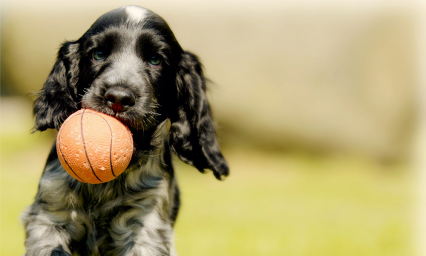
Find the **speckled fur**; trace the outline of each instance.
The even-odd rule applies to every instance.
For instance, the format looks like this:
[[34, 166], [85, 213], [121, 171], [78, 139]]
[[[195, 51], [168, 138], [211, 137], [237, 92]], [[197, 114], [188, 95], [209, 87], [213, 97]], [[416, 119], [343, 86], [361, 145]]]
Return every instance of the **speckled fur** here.
[[[54, 144], [46, 162], [34, 203], [24, 212], [22, 217], [26, 232], [26, 256], [63, 255], [119, 256], [130, 255], [142, 255], [146, 256], [175, 255], [173, 229], [180, 203], [179, 192], [172, 165], [171, 150], [183, 161], [203, 172], [206, 168], [212, 170], [216, 178], [220, 179], [228, 174], [228, 166], [219, 149], [215, 135], [214, 124], [205, 94], [206, 88], [201, 65], [196, 56], [182, 50], [166, 22], [153, 12], [140, 7], [129, 6], [114, 10], [100, 17], [79, 40], [65, 42], [59, 51], [57, 60], [34, 104], [35, 125], [33, 131], [43, 131], [47, 129], [58, 129], [67, 117], [82, 107], [92, 109], [113, 115], [128, 125], [133, 134], [134, 151], [130, 165], [123, 174], [108, 183], [96, 184], [86, 184], [74, 179], [66, 173], [59, 161]], [[114, 113], [106, 105], [103, 93], [112, 87], [131, 91], [136, 97], [136, 104], [127, 111]], [[100, 48], [109, 54], [103, 62], [95, 61], [90, 57], [94, 50]], [[161, 68], [147, 64], [151, 53], [161, 56], [163, 62]]]

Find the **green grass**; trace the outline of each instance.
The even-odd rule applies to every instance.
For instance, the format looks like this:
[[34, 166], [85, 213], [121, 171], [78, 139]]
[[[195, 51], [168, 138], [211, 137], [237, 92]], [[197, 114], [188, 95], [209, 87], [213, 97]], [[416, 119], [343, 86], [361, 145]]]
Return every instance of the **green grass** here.
[[275, 155], [259, 152], [233, 152], [227, 153], [233, 173], [225, 182], [218, 182], [212, 179], [211, 175], [197, 175], [195, 170], [179, 165], [178, 169], [184, 202], [176, 229], [177, 249], [183, 255], [325, 255], [357, 256], [362, 255], [413, 255], [412, 240], [410, 227], [412, 206], [412, 196], [410, 188], [411, 178], [405, 166], [384, 167], [365, 160], [344, 157], [332, 158], [316, 158], [300, 155]]
[[[194, 169], [175, 160], [182, 194], [182, 206], [176, 226], [176, 246], [179, 254], [188, 256], [231, 255], [252, 255], [331, 256], [335, 255], [350, 256], [372, 256], [413, 255], [411, 222], [413, 213], [412, 174], [406, 165], [385, 166], [360, 158], [343, 156], [329, 157], [314, 157], [298, 153], [276, 153], [237, 148], [225, 150], [225, 154], [231, 166], [231, 176], [223, 182], [216, 181], [211, 173], [203, 175]], [[30, 135], [26, 132], [6, 132], [2, 130], [1, 175], [1, 255], [23, 255], [24, 231], [19, 219], [20, 214], [32, 201], [36, 193], [39, 178], [50, 147], [50, 138], [42, 134]]]

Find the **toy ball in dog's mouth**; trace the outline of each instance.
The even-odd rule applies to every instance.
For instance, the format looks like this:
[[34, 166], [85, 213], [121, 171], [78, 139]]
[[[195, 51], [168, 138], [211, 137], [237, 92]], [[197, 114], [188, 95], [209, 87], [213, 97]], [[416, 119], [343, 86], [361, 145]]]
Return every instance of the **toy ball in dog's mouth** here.
[[73, 177], [81, 182], [95, 184], [108, 182], [116, 178], [126, 169], [130, 162], [133, 152], [133, 142], [132, 135], [128, 127], [114, 117], [89, 109], [81, 109], [68, 117], [62, 125], [58, 134], [56, 147], [60, 162], [66, 171]]

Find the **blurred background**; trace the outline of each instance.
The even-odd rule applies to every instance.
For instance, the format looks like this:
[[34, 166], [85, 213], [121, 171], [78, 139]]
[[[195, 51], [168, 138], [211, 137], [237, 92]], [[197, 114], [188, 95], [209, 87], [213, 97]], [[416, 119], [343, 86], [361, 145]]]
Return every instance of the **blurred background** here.
[[218, 127], [217, 132], [223, 152], [231, 167], [231, 175], [223, 182], [216, 181], [211, 173], [204, 175], [175, 159], [183, 203], [176, 227], [176, 244], [179, 255], [328, 255], [387, 255], [421, 255], [422, 235], [417, 187], [422, 187], [422, 180], [413, 163], [413, 150], [420, 140], [416, 139], [422, 119], [421, 83], [426, 82], [418, 73], [423, 62], [418, 57], [425, 55], [422, 36], [426, 35], [421, 10], [426, 10], [420, 1], [261, 0], [243, 1], [208, 0], [156, 1], [105, 1], [1, 0], [1, 255], [23, 255], [24, 231], [19, 218], [21, 212], [33, 201], [45, 161], [55, 136], [55, 131], [30, 134], [33, 121], [31, 114], [34, 97], [29, 93], [40, 90], [53, 65], [59, 45], [66, 40], [78, 39], [100, 15], [112, 9], [129, 4], [147, 7], [166, 19], [183, 48], [197, 54], [204, 65], [206, 76], [212, 80], [208, 95]]

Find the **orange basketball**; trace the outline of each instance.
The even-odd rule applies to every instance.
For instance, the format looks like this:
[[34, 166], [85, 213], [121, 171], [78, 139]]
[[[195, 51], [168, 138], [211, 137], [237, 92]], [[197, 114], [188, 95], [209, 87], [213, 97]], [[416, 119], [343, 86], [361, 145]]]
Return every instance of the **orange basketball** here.
[[128, 127], [115, 118], [111, 116], [89, 109], [82, 109], [69, 116], [62, 125], [59, 131], [57, 138], [56, 147], [59, 159], [65, 170], [73, 177], [82, 182], [94, 184], [102, 183], [110, 181], [119, 176], [127, 167], [131, 159], [133, 151], [133, 142], [132, 135]]

